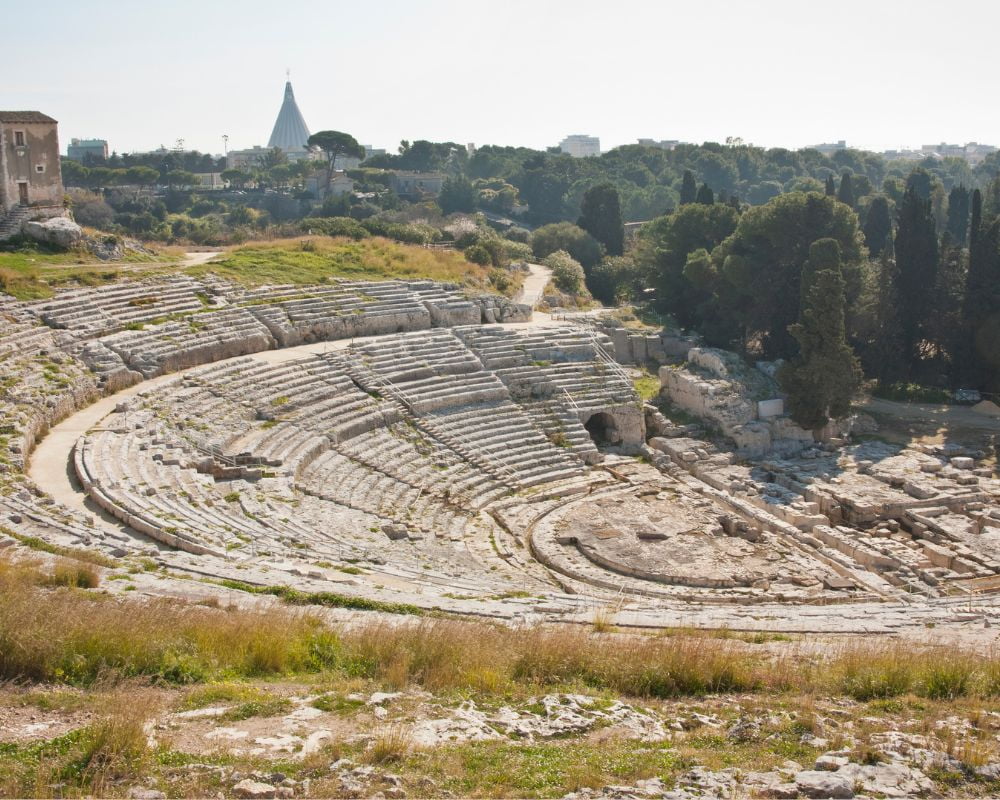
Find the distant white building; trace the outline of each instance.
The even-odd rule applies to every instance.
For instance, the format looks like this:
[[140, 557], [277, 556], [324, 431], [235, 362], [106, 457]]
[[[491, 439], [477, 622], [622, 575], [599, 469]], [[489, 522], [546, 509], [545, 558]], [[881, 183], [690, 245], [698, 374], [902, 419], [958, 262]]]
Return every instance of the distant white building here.
[[965, 159], [972, 167], [978, 164], [988, 155], [997, 151], [996, 147], [975, 142], [970, 142], [963, 145], [942, 143], [933, 145], [922, 145], [920, 152], [925, 156], [936, 158], [956, 157]]
[[637, 140], [637, 144], [648, 147], [652, 147], [667, 150], [673, 150], [680, 144], [680, 140], [656, 140], [648, 138], [641, 138]]
[[109, 155], [108, 141], [101, 139], [86, 139], [72, 138], [67, 148], [67, 158], [82, 163], [91, 159], [98, 162], [106, 161]]
[[842, 151], [847, 149], [847, 145], [846, 140], [839, 140], [834, 143], [825, 143], [814, 145], [806, 149], [814, 149], [825, 155], [829, 156], [838, 151]]
[[441, 192], [446, 176], [442, 173], [426, 173], [397, 171], [390, 174], [390, 187], [398, 196], [407, 198], [420, 197], [426, 195], [436, 196]]
[[567, 136], [559, 145], [561, 151], [574, 157], [587, 157], [598, 156], [601, 154], [600, 141], [598, 137], [586, 135], [575, 134]]
[[[342, 172], [334, 172], [329, 185], [329, 195], [336, 197], [353, 192], [355, 187], [354, 181]], [[305, 189], [310, 192], [318, 199], [323, 199], [326, 195], [326, 170], [317, 170], [305, 178]]]

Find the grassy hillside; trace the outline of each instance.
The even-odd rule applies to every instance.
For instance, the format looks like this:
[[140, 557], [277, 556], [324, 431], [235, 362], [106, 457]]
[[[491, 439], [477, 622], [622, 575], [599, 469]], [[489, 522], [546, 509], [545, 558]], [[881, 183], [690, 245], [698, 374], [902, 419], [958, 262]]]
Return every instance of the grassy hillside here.
[[49, 249], [41, 246], [25, 244], [8, 250], [0, 249], [0, 291], [23, 300], [42, 299], [52, 295], [54, 288], [73, 284], [98, 285], [115, 280], [124, 273], [161, 268], [171, 269], [181, 256], [178, 252], [158, 252], [147, 254], [131, 251], [120, 261], [102, 262], [84, 248], [62, 251]]
[[334, 278], [363, 280], [422, 279], [457, 283], [483, 291], [490, 291], [489, 270], [466, 260], [463, 254], [455, 251], [432, 249], [398, 243], [382, 238], [373, 238], [357, 241], [345, 238], [315, 237], [302, 237], [294, 239], [251, 244], [230, 249], [212, 262], [187, 269], [187, 273], [196, 276], [212, 273], [245, 285], [284, 283], [314, 284]]

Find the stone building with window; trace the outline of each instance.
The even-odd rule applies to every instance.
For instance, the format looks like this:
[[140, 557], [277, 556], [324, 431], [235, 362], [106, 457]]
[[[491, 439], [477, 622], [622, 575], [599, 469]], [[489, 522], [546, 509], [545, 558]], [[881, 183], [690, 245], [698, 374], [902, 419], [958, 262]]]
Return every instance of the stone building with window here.
[[48, 216], [43, 212], [49, 207], [62, 213], [64, 192], [61, 176], [57, 121], [37, 111], [0, 111], [0, 217], [6, 216], [19, 206], [34, 209], [33, 215]]

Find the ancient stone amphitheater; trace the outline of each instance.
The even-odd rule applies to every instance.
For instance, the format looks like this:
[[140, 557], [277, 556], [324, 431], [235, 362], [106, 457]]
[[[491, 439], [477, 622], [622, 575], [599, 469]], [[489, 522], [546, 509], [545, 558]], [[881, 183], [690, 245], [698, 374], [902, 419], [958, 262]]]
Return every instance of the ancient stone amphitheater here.
[[872, 442], [799, 452], [796, 459], [745, 460], [737, 451], [720, 450], [640, 402], [609, 338], [590, 326], [561, 322], [496, 297], [468, 298], [458, 287], [427, 282], [353, 282], [247, 289], [213, 279], [171, 278], [62, 292], [51, 300], [1, 302], [0, 545], [32, 537], [53, 544], [99, 550], [115, 558], [147, 557], [174, 576], [335, 593], [345, 597], [519, 621], [590, 621], [597, 613], [623, 626], [705, 625], [749, 629], [887, 632], [939, 624], [980, 626], [1000, 612], [1000, 482], [972, 456], [910, 450]]

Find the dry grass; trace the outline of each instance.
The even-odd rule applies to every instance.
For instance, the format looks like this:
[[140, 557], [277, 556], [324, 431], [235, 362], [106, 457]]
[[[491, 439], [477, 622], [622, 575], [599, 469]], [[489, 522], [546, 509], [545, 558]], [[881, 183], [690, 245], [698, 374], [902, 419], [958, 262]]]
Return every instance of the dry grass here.
[[855, 640], [827, 653], [805, 652], [791, 643], [775, 648], [759, 647], [741, 640], [690, 635], [653, 636], [595, 632], [584, 627], [511, 629], [478, 622], [426, 618], [415, 624], [370, 623], [335, 632], [307, 612], [284, 608], [255, 612], [170, 601], [114, 597], [77, 587], [91, 585], [96, 577], [89, 565], [62, 560], [45, 570], [36, 563], [0, 560], [0, 678], [91, 685], [102, 675], [141, 676], [172, 683], [324, 672], [342, 679], [364, 679], [392, 689], [418, 685], [432, 692], [453, 691], [498, 695], [558, 687], [580, 687], [634, 697], [669, 698], [721, 693], [831, 693], [869, 702], [908, 694], [944, 701], [965, 697], [1000, 697], [1000, 658], [949, 647], [916, 646], [894, 641]]
[[48, 590], [52, 580], [34, 564], [0, 563], [0, 679], [21, 679], [90, 685], [103, 675], [144, 676], [175, 683], [191, 683], [229, 672], [246, 677], [323, 669], [332, 666], [337, 639], [311, 616], [289, 612], [235, 613], [165, 600], [133, 601], [65, 586]]
[[51, 797], [63, 786], [78, 787], [95, 796], [109, 796], [122, 779], [134, 779], [144, 774], [154, 766], [154, 754], [146, 724], [158, 711], [155, 694], [139, 686], [121, 686], [113, 690], [102, 693], [100, 700], [101, 716], [91, 724], [58, 738], [26, 745], [0, 745], [0, 796]]
[[370, 747], [365, 753], [365, 760], [372, 764], [384, 764], [401, 761], [411, 749], [411, 742], [405, 727], [398, 725], [388, 725], [378, 731]]
[[300, 237], [272, 242], [258, 242], [230, 249], [210, 263], [187, 269], [187, 273], [196, 276], [212, 273], [246, 285], [257, 285], [283, 283], [320, 284], [335, 278], [345, 278], [357, 280], [422, 279], [459, 283], [485, 291], [490, 291], [488, 269], [470, 262], [459, 252], [402, 244], [378, 237], [356, 241], [345, 238], [317, 237]]

